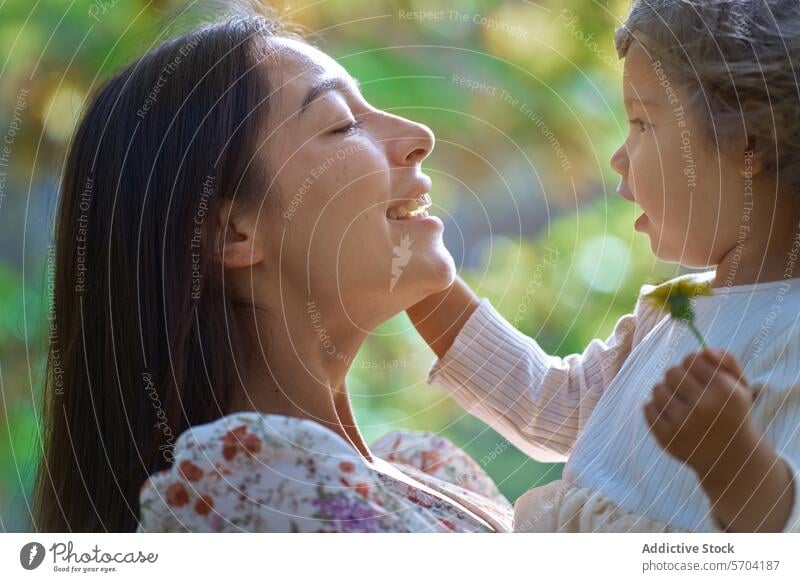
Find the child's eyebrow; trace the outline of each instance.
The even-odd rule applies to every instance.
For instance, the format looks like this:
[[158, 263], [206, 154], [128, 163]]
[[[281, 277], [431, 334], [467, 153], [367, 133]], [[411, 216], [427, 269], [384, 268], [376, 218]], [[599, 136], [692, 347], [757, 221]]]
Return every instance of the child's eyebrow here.
[[639, 105], [645, 108], [653, 108], [660, 107], [662, 103], [655, 101], [646, 99], [634, 98], [624, 98], [624, 104], [627, 108], [633, 105]]

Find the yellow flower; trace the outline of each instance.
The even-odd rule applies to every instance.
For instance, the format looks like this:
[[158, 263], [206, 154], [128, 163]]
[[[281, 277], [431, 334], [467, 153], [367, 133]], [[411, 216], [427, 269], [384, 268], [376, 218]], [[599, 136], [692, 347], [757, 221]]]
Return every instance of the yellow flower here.
[[694, 315], [691, 302], [692, 298], [698, 296], [708, 296], [714, 294], [709, 283], [698, 283], [685, 279], [661, 284], [643, 296], [644, 300], [652, 306], [658, 309], [668, 309], [672, 318], [685, 321], [702, 346], [706, 347], [705, 341], [694, 324]]

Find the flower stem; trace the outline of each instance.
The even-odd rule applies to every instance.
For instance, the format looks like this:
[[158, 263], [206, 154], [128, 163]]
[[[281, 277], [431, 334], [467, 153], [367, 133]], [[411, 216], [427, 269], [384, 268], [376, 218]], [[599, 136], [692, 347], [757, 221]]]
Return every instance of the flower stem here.
[[705, 341], [699, 331], [694, 324], [693, 320], [689, 319], [687, 323], [690, 329], [698, 340], [702, 348], [706, 348], [707, 346]]

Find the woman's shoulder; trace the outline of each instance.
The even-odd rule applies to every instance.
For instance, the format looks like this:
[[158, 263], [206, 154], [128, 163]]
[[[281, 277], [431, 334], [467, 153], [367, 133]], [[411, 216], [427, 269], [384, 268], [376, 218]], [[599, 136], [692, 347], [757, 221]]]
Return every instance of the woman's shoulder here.
[[183, 452], [199, 449], [213, 457], [220, 456], [229, 461], [237, 457], [240, 452], [250, 457], [263, 457], [266, 453], [273, 455], [276, 450], [289, 450], [339, 455], [350, 458], [358, 457], [357, 453], [341, 436], [313, 420], [273, 414], [266, 414], [255, 412], [237, 412], [222, 417], [211, 422], [191, 427], [181, 434], [175, 444], [175, 458]]
[[261, 531], [265, 532], [318, 531], [397, 531], [406, 527], [373, 472], [353, 448], [334, 432], [314, 421], [277, 415], [243, 412], [231, 414], [206, 424], [194, 426], [182, 433], [175, 443], [173, 463], [170, 467], [151, 476], [140, 491], [140, 531]]
[[[480, 531], [482, 526], [447, 505], [404, 483], [387, 477], [367, 463], [355, 449], [339, 435], [315, 421], [277, 415], [243, 412], [232, 414], [186, 430], [177, 438], [172, 466], [149, 477], [140, 490], [140, 531], [240, 531], [287, 532]], [[445, 438], [429, 433], [393, 431], [377, 441], [376, 454], [384, 453], [398, 463], [405, 461], [406, 467], [445, 481], [460, 481], [462, 487], [492, 498], [497, 488], [471, 458]], [[500, 495], [501, 508], [509, 504]]]
[[358, 474], [365, 479], [371, 472], [358, 452], [338, 434], [316, 421], [274, 414], [265, 414], [254, 412], [239, 412], [227, 415], [211, 422], [191, 427], [182, 433], [175, 443], [172, 470], [186, 476], [186, 467], [195, 466], [202, 470], [217, 471], [227, 475], [239, 473], [252, 473], [253, 469], [268, 468], [282, 477], [297, 473], [297, 467], [305, 467], [304, 471], [317, 482], [337, 480], [339, 472]]

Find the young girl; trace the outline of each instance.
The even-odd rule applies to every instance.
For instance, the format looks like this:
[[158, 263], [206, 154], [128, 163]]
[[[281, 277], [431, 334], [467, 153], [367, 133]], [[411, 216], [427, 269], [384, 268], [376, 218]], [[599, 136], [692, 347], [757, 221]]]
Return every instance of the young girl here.
[[409, 316], [439, 358], [428, 379], [445, 387], [462, 406], [500, 431], [508, 440], [539, 461], [566, 461], [562, 479], [527, 492], [515, 503], [515, 531], [789, 531], [800, 527], [800, 403], [800, 288], [796, 262], [800, 244], [798, 200], [800, 196], [800, 105], [790, 49], [800, 43], [800, 6], [789, 0], [733, 0], [725, 1], [649, 0], [635, 3], [615, 39], [620, 58], [625, 58], [624, 99], [630, 125], [628, 138], [612, 156], [611, 165], [622, 177], [617, 193], [642, 207], [634, 228], [647, 235], [658, 258], [703, 271], [667, 282], [710, 283], [714, 294], [693, 298], [695, 323], [712, 349], [701, 350], [687, 327], [641, 297], [655, 288], [644, 284], [633, 312], [620, 318], [607, 341], [593, 340], [582, 353], [561, 358], [546, 354], [535, 341], [514, 329], [486, 299], [479, 300], [462, 281], [408, 309]]

